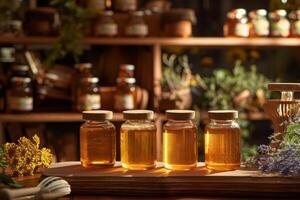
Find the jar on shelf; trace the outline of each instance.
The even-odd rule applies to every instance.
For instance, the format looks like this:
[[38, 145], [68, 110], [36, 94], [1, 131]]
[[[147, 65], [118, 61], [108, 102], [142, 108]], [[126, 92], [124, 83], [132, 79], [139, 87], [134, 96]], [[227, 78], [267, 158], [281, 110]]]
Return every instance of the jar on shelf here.
[[249, 28], [248, 19], [246, 14], [247, 14], [245, 9], [239, 8], [240, 9], [235, 9], [231, 11], [228, 12], [227, 16], [227, 20], [225, 24], [224, 25], [224, 36], [227, 37], [248, 37], [249, 35]]
[[124, 111], [123, 114], [125, 121], [121, 127], [121, 143], [120, 141], [121, 149], [121, 162], [123, 167], [127, 169], [134, 170], [145, 170], [153, 168], [156, 166], [156, 127], [153, 121], [153, 111], [147, 110], [131, 110], [129, 111]]
[[270, 24], [267, 18], [267, 11], [264, 9], [257, 9], [259, 10], [254, 10], [249, 13], [249, 16], [251, 20], [250, 23], [250, 37], [265, 37], [269, 36], [270, 32]]
[[291, 37], [300, 37], [300, 10], [295, 10], [297, 11], [292, 11], [289, 16], [289, 17], [291, 21]]
[[101, 108], [101, 101], [100, 88], [98, 84], [99, 83], [99, 79], [96, 77], [87, 77], [82, 79], [81, 78], [79, 87], [77, 90], [77, 96], [76, 105], [77, 111], [90, 110], [97, 110]]
[[144, 12], [142, 11], [135, 11], [131, 13], [130, 14], [130, 18], [128, 23], [125, 29], [125, 34], [126, 36], [135, 37], [144, 37], [148, 35], [148, 26], [145, 21], [144, 18]]
[[29, 77], [11, 77], [9, 87], [7, 91], [7, 110], [13, 112], [29, 112], [33, 110], [33, 93], [32, 89], [31, 80]]
[[14, 64], [11, 69], [11, 75], [9, 76], [14, 77], [29, 77], [30, 72], [28, 71], [30, 70], [28, 65], [20, 64]]
[[137, 10], [138, 6], [138, 0], [111, 0], [112, 4], [112, 8], [116, 11], [126, 12], [130, 11], [134, 11]]
[[113, 114], [111, 111], [101, 110], [96, 111], [85, 111], [82, 113], [83, 119], [87, 121], [80, 127], [80, 160], [83, 167], [94, 167], [113, 166], [116, 160], [116, 130], [114, 125], [109, 121], [113, 118]]
[[163, 22], [164, 26], [163, 30], [164, 32], [164, 36], [171, 37], [188, 37], [192, 36], [192, 26], [196, 21], [196, 17], [194, 11], [191, 9], [171, 9], [163, 14]]
[[117, 111], [122, 112], [120, 111], [135, 109], [136, 107], [136, 102], [135, 98], [136, 88], [135, 84], [136, 80], [134, 77], [134, 72], [135, 66], [130, 64], [122, 64], [121, 66], [120, 64], [119, 72], [117, 80], [117, 85], [114, 97], [114, 109]]
[[269, 17], [271, 22], [271, 36], [276, 37], [288, 37], [290, 34], [290, 23], [288, 19], [287, 18], [287, 14], [286, 10], [282, 10], [276, 10], [272, 12], [269, 13]]
[[80, 80], [80, 78], [88, 77], [92, 77], [92, 71], [91, 73], [92, 65], [91, 63], [77, 63], [79, 64], [75, 64], [75, 68], [76, 70], [77, 76]]
[[118, 26], [116, 22], [114, 21], [113, 16], [113, 11], [112, 11], [106, 10], [108, 11], [105, 11], [101, 14], [99, 20], [98, 18], [94, 27], [94, 34], [95, 36], [112, 37], [116, 36], [118, 33]]
[[168, 169], [175, 170], [188, 170], [193, 168], [197, 166], [198, 152], [197, 142], [198, 140], [198, 130], [196, 126], [193, 121], [195, 117], [195, 111], [189, 110], [166, 110], [167, 123], [163, 126], [163, 157], [164, 167]]
[[58, 12], [55, 8], [49, 7], [37, 7], [39, 8], [34, 8], [30, 9], [26, 12], [25, 29], [28, 35], [56, 35], [58, 32], [58, 28], [60, 24], [59, 16]]
[[241, 131], [239, 126], [237, 122], [235, 121], [238, 117], [238, 112], [234, 110], [215, 110], [207, 112], [210, 120], [210, 121], [205, 130], [205, 163], [207, 168], [215, 170], [232, 170], [236, 169], [240, 167], [240, 147]]

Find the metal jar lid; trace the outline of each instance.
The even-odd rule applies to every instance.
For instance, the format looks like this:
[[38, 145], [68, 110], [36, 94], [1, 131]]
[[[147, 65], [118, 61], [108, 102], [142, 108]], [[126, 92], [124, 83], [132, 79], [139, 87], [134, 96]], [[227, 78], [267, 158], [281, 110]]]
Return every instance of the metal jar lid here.
[[208, 111], [208, 115], [210, 119], [221, 120], [228, 120], [237, 119], [238, 117], [238, 111], [236, 110], [210, 110], [212, 111]]
[[166, 114], [167, 119], [180, 120], [191, 120], [195, 118], [195, 111], [191, 110], [168, 110], [167, 109]]
[[82, 118], [85, 120], [92, 120], [96, 121], [111, 120], [113, 117], [113, 113], [112, 111], [104, 110], [96, 110], [92, 111], [83, 111], [82, 114]]
[[154, 117], [154, 112], [150, 110], [126, 110], [128, 111], [123, 111], [123, 118], [126, 120], [152, 120]]

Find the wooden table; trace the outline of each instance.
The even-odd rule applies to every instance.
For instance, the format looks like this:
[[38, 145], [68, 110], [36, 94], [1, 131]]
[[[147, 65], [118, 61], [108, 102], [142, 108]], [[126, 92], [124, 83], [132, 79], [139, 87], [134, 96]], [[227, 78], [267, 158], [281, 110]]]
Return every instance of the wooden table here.
[[124, 199], [165, 199], [165, 198], [177, 200], [204, 199], [253, 199], [263, 199], [267, 198], [276, 199], [287, 199], [300, 199], [300, 177], [282, 177], [274, 175], [264, 175], [257, 171], [243, 169], [225, 172], [216, 172], [210, 171], [205, 168], [203, 163], [198, 163], [198, 167], [193, 170], [187, 171], [170, 171], [160, 167], [152, 170], [144, 171], [129, 171], [121, 167], [119, 162], [114, 168], [86, 169], [81, 167], [79, 162], [63, 162], [54, 164], [50, 168], [43, 172], [43, 177], [48, 176], [59, 176], [65, 179], [71, 184], [72, 190], [72, 195], [68, 198], [77, 200], [80, 199], [103, 199], [107, 200]]

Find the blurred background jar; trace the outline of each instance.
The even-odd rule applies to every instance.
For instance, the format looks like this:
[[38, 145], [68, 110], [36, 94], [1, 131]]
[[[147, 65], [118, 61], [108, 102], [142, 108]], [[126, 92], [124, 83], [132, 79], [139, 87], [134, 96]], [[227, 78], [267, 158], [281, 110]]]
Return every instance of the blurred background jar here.
[[135, 82], [136, 84], [136, 80], [134, 77], [134, 65], [126, 64], [122, 64], [124, 65], [120, 65], [119, 74], [117, 80], [117, 85], [114, 97], [114, 108], [116, 111], [120, 111], [134, 109], [136, 108], [135, 95], [136, 91], [136, 87]]
[[112, 8], [116, 11], [124, 12], [133, 11], [137, 10], [138, 8], [138, 0], [111, 0], [112, 4]]
[[118, 33], [118, 26], [116, 22], [114, 21], [113, 16], [113, 11], [105, 11], [101, 14], [100, 14], [98, 18], [94, 27], [94, 34], [95, 36], [112, 37], [116, 36]]
[[291, 31], [290, 33], [291, 37], [300, 37], [300, 10], [295, 10], [297, 11], [292, 11], [289, 15], [289, 16], [291, 23]]
[[125, 29], [125, 32], [126, 36], [135, 37], [144, 37], [148, 35], [148, 26], [145, 21], [144, 18], [144, 12], [142, 11], [135, 11], [131, 13], [130, 14], [130, 18], [128, 23]]
[[32, 89], [31, 80], [29, 77], [11, 77], [9, 87], [7, 91], [7, 110], [10, 112], [28, 112], [33, 111], [33, 93]]
[[97, 110], [101, 108], [101, 99], [99, 83], [99, 79], [96, 77], [85, 77], [80, 80], [80, 84], [78, 89], [77, 90], [77, 101], [76, 99], [77, 106], [76, 104], [77, 111], [92, 110]]
[[154, 116], [153, 111], [149, 110], [132, 110], [128, 111], [124, 111], [123, 114], [124, 118], [126, 121], [122, 124], [120, 134], [121, 139], [120, 143], [121, 149], [121, 159], [122, 167], [132, 170], [145, 170], [155, 168], [156, 164], [156, 127], [154, 122], [152, 121]]
[[223, 30], [224, 28], [224, 36], [227, 37], [248, 37], [249, 35], [249, 26], [248, 21], [247, 14], [245, 9], [239, 8], [240, 9], [235, 9], [228, 12], [227, 16], [227, 20], [224, 25]]
[[116, 160], [116, 130], [114, 125], [109, 121], [113, 118], [113, 114], [111, 111], [101, 110], [96, 111], [85, 111], [82, 113], [83, 119], [87, 121], [80, 127], [80, 160], [83, 167], [94, 167], [113, 166]]
[[250, 37], [265, 37], [269, 36], [270, 32], [270, 24], [267, 18], [267, 11], [264, 9], [257, 9], [259, 10], [254, 10], [249, 13], [250, 21]]
[[28, 10], [26, 14], [25, 23], [25, 29], [27, 34], [30, 35], [43, 35], [47, 36], [52, 35], [56, 35], [58, 32], [58, 28], [60, 24], [59, 16], [58, 12], [55, 8], [49, 7], [39, 7], [37, 8], [33, 8]]
[[215, 170], [232, 170], [236, 169], [240, 167], [240, 160], [241, 148], [240, 144], [241, 136], [241, 131], [239, 126], [237, 122], [235, 121], [238, 117], [238, 112], [234, 110], [215, 110], [207, 112], [210, 120], [209, 124], [205, 127], [205, 163], [207, 168]]
[[29, 77], [30, 75], [30, 70], [28, 65], [22, 64], [14, 64], [11, 69], [10, 76], [11, 77]]
[[287, 14], [286, 10], [280, 9], [282, 10], [276, 10], [272, 12], [269, 13], [269, 16], [271, 24], [271, 36], [276, 37], [288, 37], [290, 34], [290, 23], [288, 19], [287, 18]]
[[191, 9], [171, 9], [163, 14], [164, 32], [164, 36], [171, 37], [188, 37], [192, 36], [192, 27], [196, 22], [196, 17], [194, 11]]

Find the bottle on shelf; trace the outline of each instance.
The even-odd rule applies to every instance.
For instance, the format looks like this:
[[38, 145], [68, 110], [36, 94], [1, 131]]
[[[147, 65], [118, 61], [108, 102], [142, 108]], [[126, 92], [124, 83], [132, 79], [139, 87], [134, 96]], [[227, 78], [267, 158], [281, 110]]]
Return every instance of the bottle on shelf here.
[[276, 10], [272, 12], [269, 13], [269, 17], [271, 22], [271, 36], [276, 37], [289, 37], [290, 33], [290, 23], [288, 19], [287, 18], [287, 11], [282, 9], [280, 10]]
[[31, 81], [31, 78], [27, 77], [12, 77], [10, 80], [9, 87], [7, 90], [7, 110], [10, 112], [28, 112], [33, 111], [33, 93]]
[[108, 11], [104, 11], [99, 17], [99, 18], [96, 22], [95, 26], [94, 27], [94, 35], [96, 36], [109, 37], [113, 37], [117, 35], [118, 33], [118, 26], [116, 22], [114, 21], [113, 16], [113, 11], [106, 10]]
[[224, 28], [224, 36], [227, 37], [249, 37], [249, 26], [248, 22], [247, 13], [245, 9], [239, 8], [240, 9], [235, 9], [228, 12], [227, 16], [227, 20], [224, 25], [223, 30]]
[[117, 85], [114, 97], [114, 109], [117, 111], [122, 112], [120, 111], [135, 109], [136, 107], [135, 92], [136, 94], [136, 85], [135, 87], [136, 80], [134, 77], [134, 65], [124, 64], [120, 66], [119, 74], [117, 80]]
[[156, 165], [156, 128], [155, 123], [151, 121], [153, 118], [153, 111], [147, 110], [131, 110], [129, 111], [124, 111], [123, 114], [125, 121], [121, 127], [121, 143], [120, 141], [121, 149], [121, 162], [123, 167], [127, 169], [134, 170], [144, 170], [154, 168]]
[[76, 107], [77, 111], [92, 110], [97, 110], [101, 108], [101, 101], [100, 88], [98, 84], [100, 80], [96, 77], [86, 77], [80, 79], [80, 83], [76, 93], [77, 94], [76, 99], [76, 103], [77, 101]]
[[264, 9], [257, 9], [259, 10], [254, 10], [249, 13], [250, 21], [250, 37], [265, 37], [269, 36], [270, 32], [270, 24], [267, 18], [267, 11]]
[[80, 160], [83, 167], [94, 167], [113, 166], [116, 160], [116, 130], [114, 125], [109, 121], [113, 118], [113, 114], [111, 111], [99, 110], [97, 111], [85, 111], [82, 113], [83, 119], [87, 121], [80, 127]]
[[290, 36], [293, 37], [300, 37], [300, 8], [299, 10], [293, 11], [289, 14], [290, 22], [291, 20], [291, 25]]
[[135, 37], [144, 37], [148, 35], [148, 26], [145, 21], [144, 16], [144, 12], [142, 11], [135, 11], [130, 13], [130, 18], [128, 23], [125, 29], [125, 34], [126, 36]]
[[112, 5], [112, 8], [116, 11], [125, 12], [134, 11], [138, 9], [138, 2], [139, 4], [138, 0], [110, 0]]
[[207, 168], [215, 170], [232, 170], [236, 169], [240, 167], [240, 147], [241, 131], [239, 126], [235, 120], [238, 118], [238, 112], [234, 110], [216, 110], [212, 111], [209, 111], [208, 114], [210, 121], [205, 130], [205, 163]]
[[193, 121], [195, 117], [195, 111], [189, 110], [166, 110], [167, 123], [163, 127], [163, 157], [164, 167], [168, 169], [175, 170], [188, 170], [193, 168], [197, 166], [198, 152], [198, 148], [197, 144], [198, 138], [198, 130], [196, 126]]

